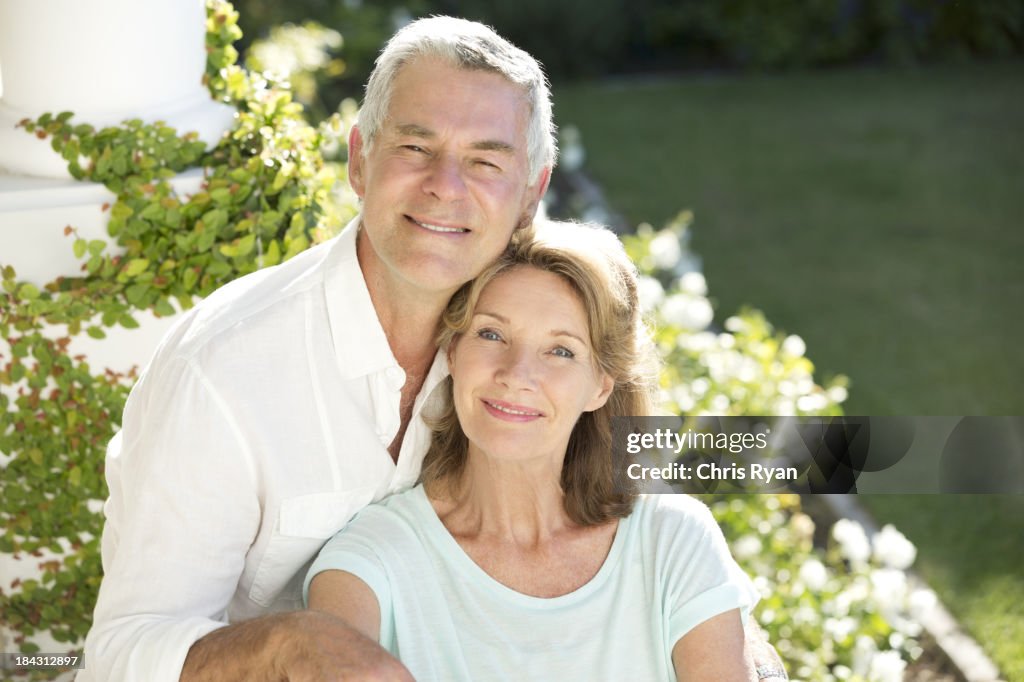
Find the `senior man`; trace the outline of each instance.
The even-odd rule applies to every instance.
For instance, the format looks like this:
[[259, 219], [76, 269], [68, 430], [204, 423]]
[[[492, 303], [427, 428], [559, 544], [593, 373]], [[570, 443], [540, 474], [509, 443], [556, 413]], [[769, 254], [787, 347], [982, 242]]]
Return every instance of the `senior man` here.
[[415, 483], [430, 434], [419, 416], [448, 369], [434, 342], [436, 324], [451, 294], [490, 263], [514, 237], [526, 234], [549, 180], [555, 152], [549, 89], [537, 61], [484, 26], [457, 19], [438, 17], [416, 21], [399, 31], [385, 47], [368, 82], [364, 104], [349, 139], [349, 180], [362, 201], [361, 213], [335, 238], [279, 266], [249, 275], [215, 292], [181, 320], [166, 338], [127, 401], [122, 430], [108, 448], [107, 475], [110, 489], [102, 549], [105, 574], [79, 680], [410, 680], [406, 669], [376, 644], [324, 613], [299, 610], [301, 579], [317, 550], [363, 506]]

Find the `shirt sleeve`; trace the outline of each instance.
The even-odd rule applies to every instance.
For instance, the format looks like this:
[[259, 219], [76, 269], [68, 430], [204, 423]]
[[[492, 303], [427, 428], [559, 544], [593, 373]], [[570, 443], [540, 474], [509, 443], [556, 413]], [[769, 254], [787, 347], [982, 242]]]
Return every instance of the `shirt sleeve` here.
[[261, 514], [255, 470], [230, 410], [198, 367], [187, 359], [158, 356], [133, 390], [126, 405], [123, 429], [108, 446], [106, 469], [110, 495], [105, 507], [106, 519], [102, 541], [103, 579], [84, 655], [85, 669], [78, 675], [79, 682], [137, 680], [176, 682], [189, 649], [196, 640], [227, 623], [227, 606], [237, 588], [246, 555], [257, 533]]
[[392, 599], [389, 574], [380, 555], [380, 550], [387, 537], [386, 524], [379, 523], [379, 506], [371, 505], [363, 510], [342, 530], [326, 543], [310, 567], [303, 584], [303, 604], [308, 606], [309, 587], [314, 577], [324, 571], [339, 570], [351, 573], [367, 584], [376, 596], [380, 610], [381, 629], [379, 640], [387, 649], [393, 637]]
[[721, 530], [707, 506], [695, 498], [676, 495], [660, 495], [655, 515], [656, 548], [658, 571], [663, 577], [663, 602], [668, 618], [668, 650], [691, 629], [710, 618], [734, 609], [739, 609], [744, 624], [758, 600], [758, 593], [752, 582], [733, 559]]

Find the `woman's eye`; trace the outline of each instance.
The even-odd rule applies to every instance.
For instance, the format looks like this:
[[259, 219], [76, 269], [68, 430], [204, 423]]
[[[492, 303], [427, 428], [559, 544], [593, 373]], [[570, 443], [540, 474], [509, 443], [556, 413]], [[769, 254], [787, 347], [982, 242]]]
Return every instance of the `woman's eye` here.
[[568, 349], [564, 347], [556, 347], [552, 352], [555, 356], [571, 359], [575, 357], [574, 353]]
[[477, 332], [477, 337], [487, 340], [491, 340], [498, 341], [502, 339], [499, 333], [493, 330], [489, 329], [482, 329]]

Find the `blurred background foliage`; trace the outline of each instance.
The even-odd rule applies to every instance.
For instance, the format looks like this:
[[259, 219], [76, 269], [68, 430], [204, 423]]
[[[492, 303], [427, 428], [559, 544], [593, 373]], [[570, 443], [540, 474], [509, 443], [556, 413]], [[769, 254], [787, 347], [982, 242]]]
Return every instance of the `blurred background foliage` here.
[[805, 2], [742, 0], [522, 0], [512, 3], [496, 3], [485, 0], [310, 0], [238, 0], [244, 37], [239, 47], [244, 52], [252, 40], [267, 36], [272, 27], [313, 20], [344, 35], [343, 43], [330, 46], [336, 61], [328, 82], [320, 83], [323, 102], [335, 105], [346, 97], [358, 96], [380, 47], [398, 25], [412, 18], [434, 14], [450, 14], [485, 22], [542, 61], [554, 83], [587, 77], [707, 68], [786, 69], [797, 67], [961, 61], [1022, 54], [1024, 50], [1024, 4], [1016, 0], [809, 0]]

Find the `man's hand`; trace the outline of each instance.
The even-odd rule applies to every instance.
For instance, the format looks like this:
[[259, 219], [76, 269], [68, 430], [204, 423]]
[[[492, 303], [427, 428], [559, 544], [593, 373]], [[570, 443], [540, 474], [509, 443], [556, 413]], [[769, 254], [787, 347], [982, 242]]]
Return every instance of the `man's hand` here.
[[773, 646], [768, 640], [766, 634], [752, 615], [747, 621], [745, 629], [745, 638], [747, 642], [748, 650], [751, 653], [759, 682], [776, 682], [788, 680], [788, 676], [785, 670], [782, 660]]
[[258, 682], [331, 682], [343, 680], [358, 682], [413, 682], [413, 678], [404, 666], [378, 644], [329, 614], [317, 611], [298, 611], [263, 617], [231, 625], [214, 631], [197, 641], [190, 649], [181, 674], [181, 682], [196, 682], [242, 680]]

